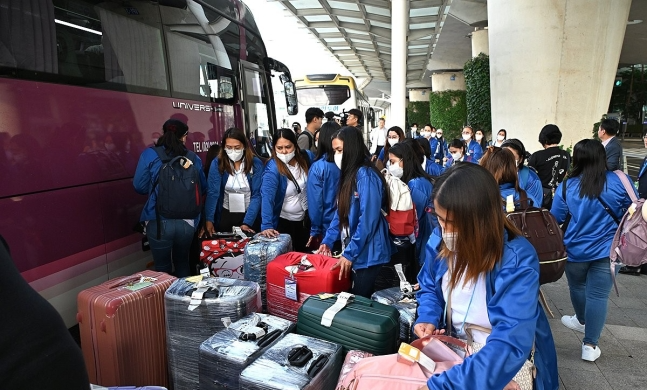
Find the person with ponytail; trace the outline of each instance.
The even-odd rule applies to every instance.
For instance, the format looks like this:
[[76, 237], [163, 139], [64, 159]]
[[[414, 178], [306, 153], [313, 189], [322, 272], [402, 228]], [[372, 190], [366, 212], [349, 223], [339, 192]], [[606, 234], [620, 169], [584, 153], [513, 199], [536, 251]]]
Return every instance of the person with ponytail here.
[[260, 226], [260, 221], [257, 222], [261, 205], [261, 181], [264, 167], [262, 161], [254, 155], [244, 132], [236, 128], [230, 128], [224, 134], [219, 154], [212, 162], [209, 170], [207, 195], [205, 207], [206, 220], [205, 229], [208, 234], [212, 235], [216, 232], [231, 232], [234, 227], [240, 227], [244, 232], [254, 233]]
[[340, 278], [350, 275], [352, 282], [351, 293], [369, 298], [374, 292], [376, 279], [383, 265], [389, 263], [393, 251], [387, 222], [382, 212], [390, 210], [389, 192], [384, 178], [371, 162], [368, 151], [364, 144], [361, 133], [355, 127], [344, 127], [333, 136], [332, 143], [334, 154], [333, 159], [341, 171], [340, 187], [337, 197], [337, 211], [317, 253], [331, 255], [331, 249], [335, 241], [342, 240], [342, 255], [333, 268], [341, 268]]
[[189, 253], [195, 230], [200, 220], [200, 215], [193, 219], [166, 219], [161, 216], [162, 221], [157, 221], [156, 209], [158, 189], [157, 182], [161, 168], [163, 164], [159, 153], [164, 153], [169, 158], [184, 156], [190, 160], [199, 173], [200, 182], [202, 191], [207, 187], [201, 160], [194, 152], [187, 150], [185, 143], [189, 129], [185, 123], [176, 119], [168, 119], [163, 126], [163, 134], [158, 140], [155, 147], [150, 147], [143, 151], [139, 159], [133, 180], [133, 184], [137, 193], [148, 196], [141, 215], [140, 221], [146, 224], [146, 231], [152, 254], [156, 271], [165, 272], [180, 277], [190, 276]]
[[307, 182], [308, 170], [315, 156], [308, 150], [302, 150], [298, 148], [297, 140], [293, 131], [289, 129], [278, 129], [273, 135], [273, 156], [267, 164], [262, 177], [261, 196], [261, 234], [266, 237], [275, 237], [282, 233], [291, 235], [294, 250], [303, 253], [309, 240], [310, 226], [310, 220], [308, 214], [307, 189]]

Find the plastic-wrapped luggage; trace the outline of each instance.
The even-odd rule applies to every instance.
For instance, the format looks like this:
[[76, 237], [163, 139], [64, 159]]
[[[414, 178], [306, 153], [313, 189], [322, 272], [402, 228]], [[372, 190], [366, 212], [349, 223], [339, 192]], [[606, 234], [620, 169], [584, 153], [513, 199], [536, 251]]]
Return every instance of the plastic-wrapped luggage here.
[[336, 388], [338, 390], [343, 390], [342, 386], [345, 381], [345, 379], [352, 370], [355, 365], [361, 360], [365, 358], [374, 356], [373, 354], [366, 352], [358, 350], [351, 350], [346, 354], [339, 377]]
[[165, 273], [150, 271], [143, 271], [128, 277], [116, 278], [82, 291], [78, 294], [78, 318], [82, 350], [90, 381], [103, 386], [134, 385], [143, 386], [147, 384], [168, 386], [166, 335], [164, 305], [164, 292], [177, 279]]
[[271, 315], [254, 313], [234, 322], [225, 329], [217, 333], [202, 343], [200, 347], [200, 390], [233, 389], [239, 389], [239, 374], [266, 350], [295, 328], [295, 323]]
[[399, 322], [399, 312], [393, 307], [384, 305], [366, 298], [347, 293], [341, 293], [336, 295], [330, 294], [312, 295], [304, 303], [299, 310], [297, 325], [297, 333], [342, 344], [345, 352], [354, 349], [362, 350], [378, 355], [396, 353], [400, 331]]
[[145, 386], [141, 387], [129, 386], [109, 387], [105, 387], [96, 385], [91, 385], [90, 390], [167, 390], [167, 388], [165, 387], [153, 386]]
[[397, 287], [375, 292], [370, 299], [386, 305], [392, 306], [397, 309], [400, 314], [400, 340], [409, 343], [413, 338], [413, 326], [416, 319], [417, 306], [417, 302], [415, 299], [415, 295], [403, 293], [401, 289]]
[[334, 390], [342, 362], [342, 347], [337, 344], [300, 335], [288, 334], [243, 371], [240, 376], [240, 390]]
[[331, 270], [337, 259], [321, 255], [291, 252], [286, 254], [279, 256], [267, 265], [267, 307], [269, 313], [296, 322], [299, 308], [310, 295], [321, 293], [337, 293], [350, 290], [350, 277], [339, 280], [340, 269]]
[[260, 307], [260, 291], [257, 283], [239, 280], [220, 278], [203, 278], [198, 276], [178, 280], [170, 286], [165, 295], [166, 321], [168, 348], [169, 368], [174, 389], [193, 390], [198, 388], [199, 380], [199, 348], [202, 342], [224, 328], [223, 318], [228, 317], [231, 321], [235, 321], [247, 315], [258, 311]]
[[290, 236], [286, 234], [281, 234], [275, 238], [266, 238], [257, 234], [247, 245], [244, 252], [245, 256], [244, 269], [245, 279], [251, 281], [258, 283], [261, 289], [263, 312], [267, 312], [266, 283], [266, 273], [267, 265], [278, 256], [292, 251], [292, 241]]

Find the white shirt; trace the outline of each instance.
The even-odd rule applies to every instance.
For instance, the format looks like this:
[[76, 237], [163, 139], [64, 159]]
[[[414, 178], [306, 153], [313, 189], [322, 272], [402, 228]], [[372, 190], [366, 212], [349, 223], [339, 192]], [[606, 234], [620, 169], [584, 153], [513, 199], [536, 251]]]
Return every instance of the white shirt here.
[[251, 197], [251, 189], [248, 181], [247, 176], [244, 171], [244, 161], [240, 164], [240, 169], [237, 171], [234, 170], [234, 174], [230, 174], [226, 183], [225, 188], [223, 199], [223, 208], [229, 210], [229, 194], [233, 193], [244, 194], [245, 200], [245, 210], [247, 210], [249, 206]]
[[604, 141], [602, 141], [602, 145], [606, 148], [606, 147], [611, 140], [611, 139], [615, 137], [616, 136], [613, 136]]
[[384, 128], [376, 127], [371, 132], [370, 136], [371, 144], [371, 148], [370, 152], [374, 154], [377, 149], [377, 146], [384, 146], [386, 141], [386, 136], [387, 130], [384, 126]]
[[305, 211], [300, 197], [306, 197], [306, 190], [307, 176], [297, 163], [294, 167], [287, 163], [287, 166], [295, 180], [296, 180], [301, 190], [301, 194], [298, 194], [297, 190], [292, 180], [288, 176], [287, 181], [287, 186], [282, 208], [280, 215], [281, 218], [291, 221], [302, 221], [305, 215]]
[[[463, 276], [452, 291], [451, 311], [452, 325], [457, 332], [457, 336], [462, 339], [466, 339], [466, 334], [463, 327], [463, 323], [478, 325], [490, 329], [492, 328], [487, 310], [485, 274], [481, 274], [475, 283], [471, 282], [466, 285]], [[450, 272], [446, 272], [442, 279], [442, 286], [443, 296], [446, 303], [448, 298]], [[476, 330], [472, 330], [473, 340], [484, 345], [489, 335], [483, 332]]]

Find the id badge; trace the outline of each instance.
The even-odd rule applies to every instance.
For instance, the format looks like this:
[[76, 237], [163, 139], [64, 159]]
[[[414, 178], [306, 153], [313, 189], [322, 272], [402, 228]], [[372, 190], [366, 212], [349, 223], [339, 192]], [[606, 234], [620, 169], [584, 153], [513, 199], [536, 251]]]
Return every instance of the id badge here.
[[232, 213], [244, 213], [245, 211], [245, 196], [244, 194], [236, 193], [230, 193], [229, 196], [229, 211]]
[[289, 278], [285, 278], [285, 297], [291, 300], [299, 302], [298, 301], [297, 284], [296, 280], [291, 279]]

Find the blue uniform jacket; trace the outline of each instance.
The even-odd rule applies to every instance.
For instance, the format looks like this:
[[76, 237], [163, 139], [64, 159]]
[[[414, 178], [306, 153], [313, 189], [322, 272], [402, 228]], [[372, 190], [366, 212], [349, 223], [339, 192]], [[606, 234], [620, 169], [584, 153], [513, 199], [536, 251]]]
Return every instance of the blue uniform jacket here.
[[541, 180], [535, 171], [526, 166], [522, 166], [518, 173], [519, 187], [525, 191], [526, 191], [527, 195], [533, 202], [533, 207], [541, 207], [543, 199], [543, 190]]
[[426, 173], [432, 176], [437, 176], [441, 175], [442, 171], [442, 167], [434, 161], [429, 159], [427, 159], [425, 163], [425, 168], [424, 168]]
[[[445, 163], [443, 168], [443, 172], [453, 165], [454, 163], [454, 159], [450, 155]], [[464, 155], [462, 161], [460, 162], [468, 162], [476, 164], [478, 163], [473, 157], [472, 155]]]
[[[515, 190], [514, 185], [515, 184], [509, 183], [506, 183], [499, 185], [500, 193], [503, 199], [504, 203], [508, 195], [513, 195], [514, 202], [516, 203], [518, 202], [520, 198], [520, 194]], [[505, 209], [505, 204], [503, 208]], [[530, 197], [529, 194], [528, 197]]]
[[414, 178], [407, 183], [410, 190], [413, 202], [415, 206], [417, 215], [419, 228], [415, 245], [419, 263], [424, 264], [426, 253], [425, 246], [433, 230], [432, 224], [431, 211], [433, 207], [432, 197], [433, 187], [430, 181], [424, 178]]
[[[388, 263], [393, 252], [389, 235], [389, 230], [387, 222], [381, 211], [384, 190], [381, 179], [375, 171], [366, 167], [362, 167], [357, 171], [356, 182], [356, 189], [350, 206], [348, 231], [349, 241], [343, 253], [344, 257], [353, 263], [353, 269], [364, 269], [376, 265]], [[332, 249], [334, 242], [341, 239], [340, 231], [339, 215], [335, 211], [333, 220], [330, 225], [322, 242]]]
[[[611, 245], [618, 226], [597, 198], [591, 199], [587, 197], [580, 198], [580, 177], [578, 176], [566, 180], [558, 185], [553, 201], [551, 212], [555, 217], [558, 223], [563, 223], [570, 212], [572, 217], [564, 234], [564, 243], [567, 249], [568, 261], [579, 262], [593, 261], [609, 257]], [[600, 196], [617, 218], [620, 220], [632, 202], [620, 180], [614, 172], [606, 171], [606, 184]], [[562, 195], [562, 187], [566, 182], [566, 202]]]
[[328, 162], [325, 157], [318, 160], [311, 166], [308, 174], [307, 189], [308, 211], [311, 223], [311, 236], [321, 235], [325, 234], [337, 211], [336, 203], [336, 199], [340, 178], [341, 172], [335, 163]]
[[[272, 229], [277, 229], [285, 195], [287, 188], [287, 177], [280, 174], [278, 168], [274, 159], [270, 159], [266, 166], [262, 176], [261, 195], [261, 230]], [[302, 150], [306, 155], [306, 159], [308, 163], [314, 159], [314, 155], [309, 151]]]
[[466, 151], [466, 155], [470, 156], [472, 157], [472, 161], [478, 163], [478, 162], [481, 158], [483, 155], [483, 151], [481, 147], [480, 143], [474, 140], [471, 140], [468, 145], [467, 143]]
[[[138, 162], [133, 180], [133, 185], [136, 192], [143, 195], [149, 195], [141, 214], [140, 221], [149, 221], [157, 219], [155, 210], [158, 188], [153, 191], [154, 185], [158, 178], [159, 172], [162, 166], [162, 162], [153, 147], [144, 150], [141, 155]], [[192, 161], [200, 176], [201, 188], [204, 196], [207, 185], [205, 176], [203, 170], [201, 159], [192, 151], [188, 151], [186, 156]], [[194, 227], [198, 225], [200, 220], [200, 215], [194, 219]]]
[[[535, 363], [537, 370], [535, 390], [556, 390], [559, 386], [556, 350], [547, 318], [538, 300], [539, 286], [539, 261], [535, 250], [525, 238], [519, 237], [509, 241], [506, 233], [502, 259], [486, 276], [486, 296], [488, 316], [492, 327], [492, 332], [482, 350], [467, 359], [462, 363], [441, 374], [432, 376], [428, 381], [429, 390], [442, 389], [472, 388], [482, 390], [499, 390], [509, 383], [528, 358], [534, 341], [535, 345]], [[444, 330], [444, 311], [445, 303], [442, 290], [442, 278], [448, 269], [446, 260], [437, 258], [441, 240], [440, 229], [435, 229], [427, 245], [427, 261], [418, 275], [421, 290], [417, 293], [418, 309], [417, 323], [430, 323]]]
[[[225, 187], [229, 177], [229, 173], [225, 171], [221, 174], [218, 166], [219, 162], [218, 157], [212, 161], [209, 172], [207, 197], [205, 207], [206, 220], [212, 222], [217, 226], [222, 212]], [[263, 172], [263, 162], [258, 158], [253, 156], [251, 172], [246, 175], [251, 190], [250, 203], [244, 218], [243, 223], [248, 226], [253, 226], [259, 213], [261, 205], [261, 193], [260, 191]]]
[[447, 143], [444, 138], [438, 139], [437, 137], [435, 147], [431, 149], [433, 159], [436, 160], [440, 161], [442, 163], [444, 157], [449, 155], [448, 147]]

